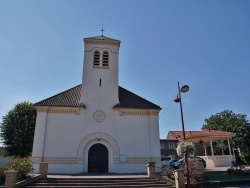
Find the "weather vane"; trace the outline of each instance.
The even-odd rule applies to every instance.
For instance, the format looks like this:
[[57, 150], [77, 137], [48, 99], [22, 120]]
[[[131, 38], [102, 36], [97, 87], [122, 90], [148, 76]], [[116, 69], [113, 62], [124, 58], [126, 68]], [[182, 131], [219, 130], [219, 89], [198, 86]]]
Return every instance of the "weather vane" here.
[[103, 29], [103, 25], [102, 24], [102, 29], [100, 31], [102, 32], [102, 36], [103, 36], [103, 32], [106, 30]]

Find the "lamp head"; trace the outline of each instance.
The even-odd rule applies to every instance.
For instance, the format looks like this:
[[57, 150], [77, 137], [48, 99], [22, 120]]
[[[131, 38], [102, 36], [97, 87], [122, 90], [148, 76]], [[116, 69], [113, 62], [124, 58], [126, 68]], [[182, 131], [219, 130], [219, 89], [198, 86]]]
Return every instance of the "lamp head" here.
[[187, 85], [185, 85], [181, 87], [181, 92], [185, 93], [189, 91], [189, 86]]
[[174, 99], [174, 102], [179, 103], [181, 99], [178, 97]]

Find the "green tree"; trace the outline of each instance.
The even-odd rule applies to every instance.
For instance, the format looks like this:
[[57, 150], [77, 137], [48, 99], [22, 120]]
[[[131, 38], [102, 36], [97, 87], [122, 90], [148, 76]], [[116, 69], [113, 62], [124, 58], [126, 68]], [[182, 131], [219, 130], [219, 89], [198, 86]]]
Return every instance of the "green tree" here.
[[1, 135], [7, 154], [7, 155], [25, 157], [30, 155], [32, 151], [33, 142], [35, 126], [36, 118], [36, 110], [33, 104], [28, 102], [21, 102], [23, 103], [18, 103], [13, 109], [9, 111], [6, 115], [2, 117], [1, 128]]
[[205, 119], [205, 123], [202, 127], [202, 129], [211, 129], [216, 130], [227, 131], [232, 132], [236, 134], [236, 136], [234, 139], [236, 146], [238, 146], [244, 149], [246, 149], [250, 148], [250, 125], [247, 119], [247, 115], [243, 114], [236, 114], [232, 111], [230, 110], [226, 110], [221, 112], [214, 115], [212, 115], [208, 118]]

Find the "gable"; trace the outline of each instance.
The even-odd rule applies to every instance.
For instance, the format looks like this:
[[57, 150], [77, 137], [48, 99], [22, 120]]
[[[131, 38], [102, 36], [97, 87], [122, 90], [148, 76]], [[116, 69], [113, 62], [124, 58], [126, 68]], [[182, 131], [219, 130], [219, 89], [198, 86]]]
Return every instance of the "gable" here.
[[[35, 106], [52, 106], [71, 107], [85, 107], [84, 104], [79, 103], [81, 96], [81, 90], [82, 84], [79, 85], [53, 96], [39, 102], [35, 103]], [[115, 105], [114, 108], [123, 108], [142, 109], [156, 109], [161, 110], [160, 106], [157, 105], [133, 93], [119, 86], [119, 104]]]

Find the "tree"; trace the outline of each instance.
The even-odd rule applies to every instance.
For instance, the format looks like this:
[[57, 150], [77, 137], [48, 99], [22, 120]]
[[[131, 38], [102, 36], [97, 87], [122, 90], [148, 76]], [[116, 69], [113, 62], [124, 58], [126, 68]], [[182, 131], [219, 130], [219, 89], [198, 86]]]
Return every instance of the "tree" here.
[[250, 148], [250, 124], [249, 124], [247, 119], [247, 115], [243, 114], [236, 114], [232, 111], [230, 110], [226, 110], [221, 112], [214, 115], [212, 115], [208, 118], [205, 119], [205, 123], [202, 127], [202, 129], [208, 129], [226, 131], [232, 132], [236, 134], [236, 136], [234, 139], [236, 145], [244, 149]]
[[1, 135], [7, 154], [7, 155], [25, 157], [30, 155], [32, 151], [33, 142], [35, 126], [36, 118], [36, 110], [33, 104], [28, 102], [21, 102], [23, 103], [18, 103], [13, 109], [9, 111], [6, 115], [2, 117], [1, 128]]

